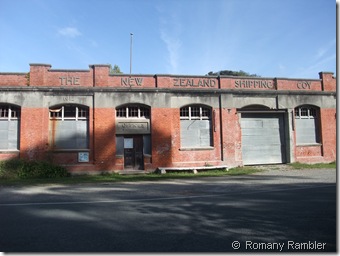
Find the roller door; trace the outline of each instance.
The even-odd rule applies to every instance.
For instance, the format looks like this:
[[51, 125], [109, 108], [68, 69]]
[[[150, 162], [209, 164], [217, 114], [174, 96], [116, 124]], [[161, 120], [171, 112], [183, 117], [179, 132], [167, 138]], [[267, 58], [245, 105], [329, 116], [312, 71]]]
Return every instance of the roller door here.
[[284, 117], [283, 113], [242, 113], [241, 116], [242, 144], [242, 156], [244, 165], [269, 164], [286, 163], [284, 129]]

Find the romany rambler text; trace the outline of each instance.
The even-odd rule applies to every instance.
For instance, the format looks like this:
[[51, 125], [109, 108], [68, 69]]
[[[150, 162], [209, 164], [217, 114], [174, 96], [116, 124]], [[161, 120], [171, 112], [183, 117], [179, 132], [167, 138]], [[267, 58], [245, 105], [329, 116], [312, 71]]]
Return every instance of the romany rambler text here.
[[289, 251], [293, 251], [297, 250], [300, 251], [321, 250], [325, 250], [325, 247], [327, 243], [314, 241], [303, 242], [287, 241], [287, 243], [283, 242], [260, 242], [246, 241], [245, 245], [245, 249], [248, 250], [259, 250], [264, 251], [262, 250], [273, 251], [280, 251], [280, 252], [284, 249]]

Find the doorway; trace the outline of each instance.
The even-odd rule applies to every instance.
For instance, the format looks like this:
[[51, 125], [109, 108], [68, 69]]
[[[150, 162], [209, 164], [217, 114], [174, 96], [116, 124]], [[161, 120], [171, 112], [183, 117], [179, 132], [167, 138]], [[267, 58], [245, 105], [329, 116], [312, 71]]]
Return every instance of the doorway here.
[[131, 135], [127, 136], [124, 136], [124, 169], [143, 170], [144, 168], [143, 146], [143, 136], [141, 135]]
[[286, 157], [285, 132], [284, 113], [271, 113], [242, 113], [241, 120], [242, 142], [242, 156], [244, 165], [265, 164], [271, 164], [286, 163]]

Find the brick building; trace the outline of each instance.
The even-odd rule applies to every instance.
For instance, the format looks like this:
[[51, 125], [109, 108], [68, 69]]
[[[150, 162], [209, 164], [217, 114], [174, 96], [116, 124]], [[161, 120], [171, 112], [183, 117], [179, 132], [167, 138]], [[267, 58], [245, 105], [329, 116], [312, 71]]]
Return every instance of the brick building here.
[[320, 72], [320, 79], [298, 79], [220, 76], [146, 75], [109, 74], [109, 65], [90, 65], [88, 70], [67, 70], [53, 69], [48, 64], [30, 64], [30, 73], [0, 73], [0, 159], [18, 158], [31, 159], [47, 159], [66, 166], [73, 172], [130, 170], [137, 169], [152, 171], [161, 166], [177, 167], [194, 166], [223, 165], [234, 166], [245, 165], [302, 162], [311, 163], [336, 161], [336, 80], [332, 73]]

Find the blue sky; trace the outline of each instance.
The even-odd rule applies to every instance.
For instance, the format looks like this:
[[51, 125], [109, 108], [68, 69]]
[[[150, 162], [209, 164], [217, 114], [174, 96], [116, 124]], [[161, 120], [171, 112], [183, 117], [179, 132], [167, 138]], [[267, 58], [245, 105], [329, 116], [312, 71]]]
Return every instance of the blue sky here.
[[318, 78], [318, 72], [323, 71], [336, 72], [336, 2], [331, 0], [113, 0], [0, 0], [0, 72], [29, 72], [29, 63], [50, 63], [54, 69], [88, 69], [88, 64], [117, 64], [123, 73], [129, 73], [130, 65], [130, 33], [133, 32], [132, 55], [132, 74], [171, 74], [206, 75], [209, 71], [230, 70], [242, 70], [265, 77]]

